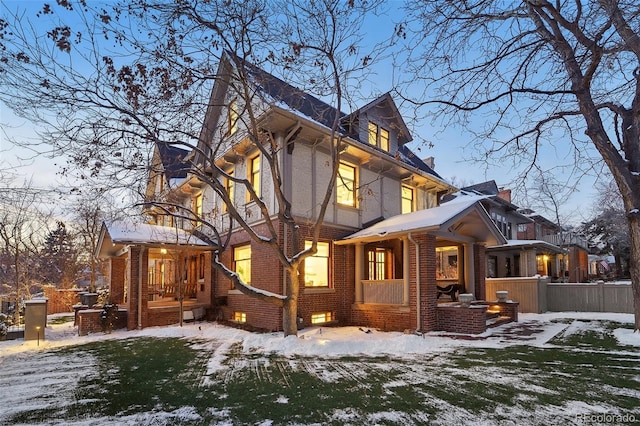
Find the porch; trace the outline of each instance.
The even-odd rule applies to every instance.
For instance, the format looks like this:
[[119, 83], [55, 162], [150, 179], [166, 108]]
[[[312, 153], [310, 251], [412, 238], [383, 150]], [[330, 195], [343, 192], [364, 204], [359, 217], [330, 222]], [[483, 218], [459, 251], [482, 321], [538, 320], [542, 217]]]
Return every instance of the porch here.
[[[458, 324], [472, 334], [483, 333], [492, 315], [487, 306], [478, 303], [473, 309], [457, 305], [439, 309], [446, 302], [455, 301], [458, 292], [471, 293], [474, 298], [480, 300], [485, 298], [485, 245], [507, 242], [475, 198], [390, 218], [358, 232], [335, 244], [350, 244], [354, 246], [354, 302], [352, 306], [352, 323], [385, 330], [454, 331], [450, 323]], [[467, 320], [471, 312], [477, 312], [478, 326]], [[456, 289], [445, 293], [443, 289]]]

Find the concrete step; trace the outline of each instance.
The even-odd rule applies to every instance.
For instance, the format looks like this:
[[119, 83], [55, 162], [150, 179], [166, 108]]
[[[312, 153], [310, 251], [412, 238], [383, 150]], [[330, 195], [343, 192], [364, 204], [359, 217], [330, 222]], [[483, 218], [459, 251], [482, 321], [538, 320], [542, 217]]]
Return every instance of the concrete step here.
[[499, 316], [499, 313], [498, 316], [497, 316], [490, 318], [487, 316], [486, 324], [487, 328], [497, 327], [497, 326], [511, 322], [513, 320], [509, 317], [505, 316]]

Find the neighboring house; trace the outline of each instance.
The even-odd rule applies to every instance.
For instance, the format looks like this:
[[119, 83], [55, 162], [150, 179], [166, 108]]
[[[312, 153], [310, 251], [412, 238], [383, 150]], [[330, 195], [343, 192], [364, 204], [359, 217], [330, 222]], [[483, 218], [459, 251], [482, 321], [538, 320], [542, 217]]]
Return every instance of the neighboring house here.
[[581, 235], [574, 232], [565, 230], [555, 223], [529, 209], [520, 211], [533, 221], [520, 226], [518, 230], [518, 238], [541, 240], [559, 247], [561, 251], [557, 256], [547, 259], [538, 267], [546, 273], [540, 275], [549, 275], [554, 281], [571, 282], [582, 282], [587, 281], [589, 276], [588, 241]]
[[576, 234], [562, 231], [560, 227], [542, 216], [536, 214], [531, 210], [522, 210], [511, 202], [511, 190], [499, 188], [494, 180], [484, 182], [462, 188], [459, 193], [446, 196], [444, 201], [466, 196], [484, 196], [482, 203], [496, 225], [507, 240], [506, 244], [487, 247], [487, 259], [486, 276], [490, 278], [529, 277], [534, 275], [549, 276], [555, 281], [561, 281], [563, 274], [569, 282], [580, 282], [586, 279], [588, 267], [586, 240]]
[[[338, 178], [321, 231], [317, 253], [305, 261], [298, 307], [298, 319], [303, 325], [318, 324], [358, 325], [393, 330], [457, 330], [466, 323], [457, 319], [452, 327], [438, 311], [437, 285], [455, 283], [484, 300], [485, 247], [507, 243], [477, 197], [440, 205], [441, 197], [456, 190], [406, 146], [412, 138], [390, 94], [385, 94], [347, 115], [258, 68], [226, 53], [221, 60], [197, 151], [189, 153], [158, 145], [147, 193], [149, 224], [127, 228], [108, 224], [104, 227], [100, 254], [112, 258], [112, 299], [129, 309], [129, 329], [176, 322], [176, 299], [182, 299], [187, 313], [202, 308], [223, 319], [262, 329], [282, 330], [282, 309], [248, 296], [233, 288], [229, 279], [213, 268], [211, 260], [218, 243], [201, 223], [206, 220], [223, 233], [231, 225], [224, 200], [185, 168], [184, 158], [201, 168], [204, 153], [214, 153], [216, 164], [231, 175], [247, 177], [271, 212], [276, 206], [272, 177], [255, 145], [246, 137], [244, 108], [233, 88], [234, 68], [245, 67], [255, 87], [255, 102], [259, 102], [261, 128], [281, 149], [277, 151], [284, 195], [291, 201], [291, 213], [300, 225], [298, 241], [291, 241], [292, 233], [273, 216], [281, 247], [304, 247], [310, 242], [310, 229], [304, 225], [315, 219], [330, 176], [328, 146], [332, 121], [339, 119], [343, 144]], [[234, 226], [230, 231], [230, 246], [219, 255], [222, 262], [252, 287], [283, 295], [288, 282], [286, 272], [270, 249], [252, 240], [246, 230]], [[232, 202], [241, 209], [258, 233], [265, 226], [263, 217], [242, 186], [223, 180]], [[198, 216], [190, 217], [152, 203], [159, 200], [189, 207]], [[484, 309], [467, 309], [474, 314], [484, 315]]]

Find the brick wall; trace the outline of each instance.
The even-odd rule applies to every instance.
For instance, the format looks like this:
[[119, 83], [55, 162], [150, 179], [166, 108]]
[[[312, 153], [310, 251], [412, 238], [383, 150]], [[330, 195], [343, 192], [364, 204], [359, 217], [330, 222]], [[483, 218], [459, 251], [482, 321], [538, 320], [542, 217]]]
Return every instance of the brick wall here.
[[411, 309], [407, 307], [366, 304], [353, 305], [352, 318], [352, 324], [364, 327], [370, 327], [379, 329], [383, 331], [403, 331], [408, 329], [415, 330], [415, 315], [411, 315]]
[[437, 307], [437, 325], [436, 330], [455, 333], [472, 334], [480, 334], [486, 332], [486, 315], [487, 305], [478, 305], [470, 307], [462, 307], [458, 305], [451, 306], [449, 305], [442, 305]]
[[[351, 324], [351, 307], [354, 297], [354, 247], [332, 246], [332, 258], [331, 271], [332, 283], [331, 287], [320, 290], [313, 288], [306, 290], [302, 282], [298, 300], [298, 317], [302, 318], [304, 324], [310, 325], [312, 313], [331, 311], [340, 324]], [[278, 258], [269, 246], [251, 241], [249, 235], [242, 230], [231, 235], [229, 248], [221, 254], [221, 260], [229, 268], [233, 268], [233, 246], [250, 243], [252, 252], [252, 286], [283, 295], [285, 282], [288, 287], [291, 282]], [[278, 331], [282, 330], [282, 309], [271, 304], [234, 291], [229, 292], [232, 283], [220, 272], [214, 270], [214, 297], [226, 297], [227, 306], [223, 310], [226, 320], [230, 320], [234, 312], [246, 312], [247, 325], [262, 329]], [[320, 236], [320, 241], [330, 241], [341, 238], [350, 232], [343, 229], [322, 226]], [[301, 226], [298, 229], [298, 249], [304, 248], [304, 239], [311, 236], [311, 227]], [[284, 227], [275, 222], [278, 232], [279, 244], [284, 245]], [[288, 231], [287, 240], [287, 251], [290, 256], [293, 250], [293, 235]], [[267, 235], [267, 228], [263, 225], [254, 228], [262, 235]]]
[[[102, 310], [100, 309], [79, 310], [77, 314], [78, 318], [78, 336], [85, 336], [90, 334], [103, 332], [102, 327], [101, 318]], [[118, 314], [118, 318], [113, 326], [113, 330], [120, 329], [127, 327], [127, 311], [124, 309], [119, 309]]]
[[124, 298], [125, 292], [125, 287], [124, 289], [125, 282], [126, 260], [126, 254], [119, 257], [110, 259], [110, 302], [118, 304], [124, 304], [125, 302]]
[[[138, 328], [138, 300], [141, 299], [141, 317], [140, 321], [143, 328], [147, 326], [148, 322], [148, 250], [139, 246], [132, 246], [129, 250], [130, 263], [129, 272], [130, 275], [128, 280], [129, 284], [127, 302], [128, 318], [127, 329], [132, 330]], [[139, 284], [140, 275], [142, 278], [142, 285]], [[139, 295], [140, 286], [141, 290]]]
[[[436, 243], [436, 236], [424, 234], [413, 238], [419, 243], [420, 299], [417, 303], [420, 303], [421, 331], [431, 331], [436, 329], [437, 325], [437, 316], [436, 312], [437, 302], [436, 273], [436, 255], [435, 251]], [[410, 244], [410, 269], [415, 269], [415, 248], [414, 244]]]
[[484, 300], [487, 298], [486, 293], [486, 284], [485, 280], [486, 274], [486, 266], [487, 262], [486, 255], [486, 248], [484, 244], [474, 244], [473, 250], [474, 256], [474, 262], [475, 292], [474, 296], [478, 300]]
[[493, 302], [491, 306], [495, 305], [499, 306], [500, 316], [507, 317], [511, 318], [514, 322], [518, 322], [519, 302], [499, 302], [495, 304]]

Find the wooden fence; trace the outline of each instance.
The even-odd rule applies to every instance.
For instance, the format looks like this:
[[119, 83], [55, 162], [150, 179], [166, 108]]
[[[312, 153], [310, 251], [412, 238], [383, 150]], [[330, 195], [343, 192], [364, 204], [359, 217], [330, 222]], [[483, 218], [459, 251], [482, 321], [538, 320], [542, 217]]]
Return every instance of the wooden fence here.
[[509, 292], [509, 299], [520, 302], [520, 313], [562, 312], [567, 311], [590, 312], [610, 312], [633, 313], [633, 296], [630, 283], [605, 283], [601, 281], [594, 283], [550, 283], [548, 278], [528, 277], [521, 278], [496, 278], [486, 279], [486, 300], [494, 300], [496, 291], [505, 290]]

